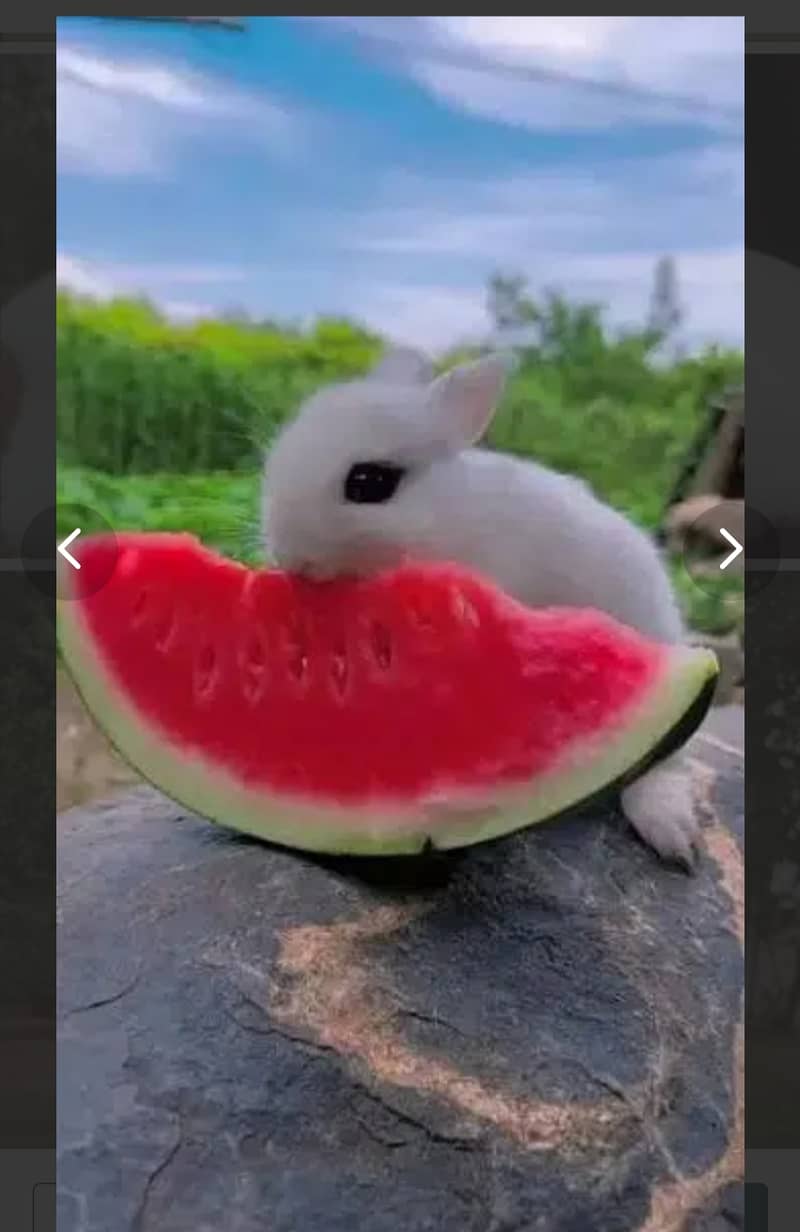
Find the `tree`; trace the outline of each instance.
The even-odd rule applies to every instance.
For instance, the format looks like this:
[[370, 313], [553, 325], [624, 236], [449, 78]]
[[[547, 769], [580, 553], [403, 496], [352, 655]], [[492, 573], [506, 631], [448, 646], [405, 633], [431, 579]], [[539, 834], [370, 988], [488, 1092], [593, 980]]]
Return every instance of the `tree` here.
[[648, 327], [663, 343], [672, 338], [682, 322], [684, 315], [679, 296], [676, 264], [672, 256], [664, 256], [656, 263], [648, 319]]
[[218, 319], [228, 324], [237, 326], [243, 329], [253, 329], [254, 323], [247, 309], [236, 304], [231, 304], [217, 313]]
[[488, 293], [488, 310], [497, 332], [517, 329], [522, 326], [529, 325], [538, 320], [538, 312], [526, 293], [526, 281], [524, 277], [516, 275], [508, 275], [497, 273], [490, 279]]

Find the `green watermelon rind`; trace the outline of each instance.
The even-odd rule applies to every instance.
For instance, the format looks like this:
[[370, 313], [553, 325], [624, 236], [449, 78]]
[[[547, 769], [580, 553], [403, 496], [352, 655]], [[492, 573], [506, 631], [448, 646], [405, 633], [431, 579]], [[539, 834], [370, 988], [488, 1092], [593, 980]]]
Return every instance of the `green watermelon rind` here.
[[683, 744], [700, 722], [708, 706], [719, 668], [714, 652], [697, 646], [668, 647], [660, 677], [612, 734], [594, 736], [590, 744], [572, 748], [558, 767], [524, 785], [488, 792], [484, 798], [416, 800], [409, 806], [383, 800], [357, 807], [281, 797], [237, 782], [228, 772], [185, 750], [172, 748], [167, 734], [144, 721], [105, 667], [79, 615], [80, 603], [62, 599], [59, 603], [59, 637], [64, 657], [86, 706], [122, 757], [152, 784], [181, 805], [220, 825], [281, 846], [319, 853], [362, 856], [417, 854], [432, 847], [443, 850], [475, 845], [551, 819], [633, 775], [669, 744]]

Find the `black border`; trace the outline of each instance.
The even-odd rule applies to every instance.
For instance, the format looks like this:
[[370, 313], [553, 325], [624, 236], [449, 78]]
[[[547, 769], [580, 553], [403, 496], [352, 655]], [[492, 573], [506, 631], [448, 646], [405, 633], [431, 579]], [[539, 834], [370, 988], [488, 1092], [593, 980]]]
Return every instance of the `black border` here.
[[[746, 1047], [745, 1076], [746, 1166], [748, 1181], [768, 1184], [770, 1219], [793, 1212], [795, 1226], [800, 1184], [800, 892], [777, 894], [782, 873], [791, 876], [790, 864], [800, 867], [800, 474], [800, 417], [797, 412], [797, 364], [800, 314], [800, 190], [793, 152], [800, 148], [800, 33], [753, 32], [749, 17], [746, 26], [746, 376], [747, 398], [746, 507], [766, 516], [778, 533], [782, 566], [765, 588], [747, 596], [746, 621], [747, 691], [746, 740]], [[746, 577], [754, 578], [759, 561], [748, 551]], [[783, 993], [778, 973], [781, 965], [789, 980]]]
[[[30, 17], [25, 31], [7, 29], [0, 35], [0, 205], [0, 641], [0, 1070], [0, 1207], [4, 1226], [26, 1226], [13, 1217], [29, 1219], [35, 1186], [52, 1183], [55, 1176], [55, 968], [55, 627], [52, 588], [32, 585], [20, 556], [27, 519], [53, 503], [55, 488], [55, 32], [53, 19]], [[49, 526], [49, 541], [55, 545], [55, 511], [51, 507]]]

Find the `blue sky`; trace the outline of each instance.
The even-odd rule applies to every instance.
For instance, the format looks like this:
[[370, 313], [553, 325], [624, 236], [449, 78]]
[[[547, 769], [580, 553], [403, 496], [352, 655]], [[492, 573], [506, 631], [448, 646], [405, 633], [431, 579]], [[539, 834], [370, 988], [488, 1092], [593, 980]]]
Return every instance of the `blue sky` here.
[[[248, 18], [245, 34], [148, 23], [61, 17], [58, 24], [58, 276], [61, 283], [100, 297], [145, 292], [177, 319], [238, 307], [263, 316], [305, 321], [321, 314], [350, 314], [394, 338], [433, 350], [486, 334], [485, 285], [494, 269], [524, 273], [534, 288], [554, 285], [575, 296], [607, 302], [612, 322], [640, 322], [646, 311], [655, 260], [667, 253], [676, 257], [689, 342], [741, 342], [743, 334], [743, 18]], [[624, 84], [625, 93], [586, 88], [574, 78]]]

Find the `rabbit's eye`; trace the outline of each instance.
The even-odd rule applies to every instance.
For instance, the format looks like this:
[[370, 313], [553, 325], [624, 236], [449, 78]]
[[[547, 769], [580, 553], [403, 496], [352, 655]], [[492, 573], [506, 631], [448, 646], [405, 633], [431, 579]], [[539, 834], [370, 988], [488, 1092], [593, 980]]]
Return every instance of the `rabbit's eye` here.
[[344, 494], [347, 501], [354, 503], [382, 503], [388, 501], [394, 494], [405, 472], [402, 468], [389, 463], [361, 462], [352, 466], [345, 480]]

